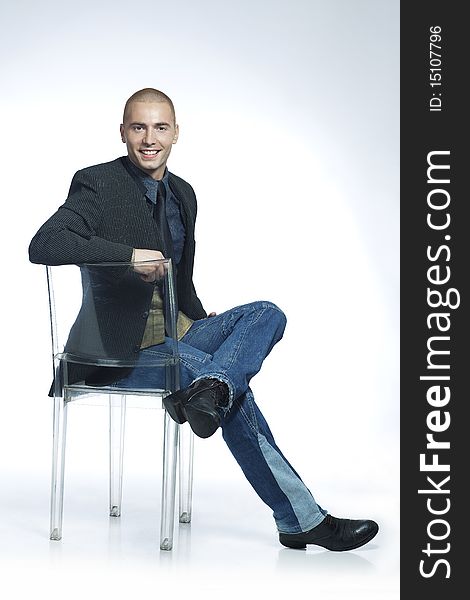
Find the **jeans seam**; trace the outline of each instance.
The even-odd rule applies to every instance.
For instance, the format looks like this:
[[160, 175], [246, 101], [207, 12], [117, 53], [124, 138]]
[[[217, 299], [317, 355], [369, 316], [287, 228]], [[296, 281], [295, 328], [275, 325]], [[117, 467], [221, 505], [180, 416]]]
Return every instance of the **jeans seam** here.
[[255, 413], [250, 402], [250, 408], [252, 412], [253, 420], [251, 420], [248, 414], [245, 410], [241, 405], [241, 403], [237, 400], [235, 400], [236, 406], [237, 404], [238, 409], [247, 423], [253, 431], [257, 434], [259, 433], [259, 429]]
[[[187, 333], [183, 337], [190, 341], [196, 331], [198, 334], [200, 330], [201, 331], [212, 325], [212, 322], [210, 317], [206, 317], [206, 323], [202, 323], [198, 324], [197, 328], [192, 331], [189, 329]], [[224, 325], [225, 323], [225, 318], [222, 322], [222, 327], [221, 327], [225, 335]], [[193, 322], [197, 324], [197, 321]], [[188, 342], [185, 340], [186, 343], [190, 343]]]
[[247, 331], [248, 327], [254, 325], [266, 310], [266, 308], [262, 308], [264, 309], [254, 314], [256, 318], [251, 320], [245, 327], [243, 332], [239, 339], [236, 347], [231, 354], [231, 360], [229, 364], [225, 367], [225, 371], [231, 368], [235, 360], [241, 345], [245, 338]]
[[189, 364], [188, 360], [189, 361], [196, 361], [202, 365], [206, 363], [206, 358], [201, 358], [195, 355], [191, 355], [186, 353], [182, 354], [179, 354], [180, 361], [185, 362], [185, 364]]

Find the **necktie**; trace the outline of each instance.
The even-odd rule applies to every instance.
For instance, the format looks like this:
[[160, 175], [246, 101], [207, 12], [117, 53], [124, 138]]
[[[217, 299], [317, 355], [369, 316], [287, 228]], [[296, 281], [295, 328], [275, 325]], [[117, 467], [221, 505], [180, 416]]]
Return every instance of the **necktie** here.
[[166, 258], [173, 258], [173, 244], [166, 214], [166, 191], [164, 183], [160, 181], [158, 184], [156, 201], [156, 205], [154, 208], [154, 217], [163, 242], [163, 253]]
[[[162, 252], [165, 258], [169, 258], [173, 259], [174, 255], [172, 238], [166, 214], [166, 187], [161, 180], [158, 184], [156, 202], [154, 209], [154, 216], [163, 245]], [[162, 296], [164, 311], [165, 328], [167, 335], [172, 335], [169, 325], [170, 321], [169, 296], [168, 290], [166, 285], [162, 286], [160, 281], [160, 285], [156, 283]], [[176, 267], [172, 259], [173, 273], [173, 285], [175, 293], [176, 310], [175, 319], [178, 313], [178, 308], [176, 300], [176, 287], [175, 283]]]

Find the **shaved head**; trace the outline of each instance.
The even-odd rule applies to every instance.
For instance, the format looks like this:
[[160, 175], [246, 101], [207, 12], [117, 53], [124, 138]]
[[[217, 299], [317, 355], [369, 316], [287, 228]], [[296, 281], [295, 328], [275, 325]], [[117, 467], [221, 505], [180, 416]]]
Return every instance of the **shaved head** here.
[[164, 93], [156, 89], [152, 88], [145, 88], [136, 92], [127, 100], [124, 108], [123, 117], [123, 123], [125, 123], [129, 112], [130, 105], [134, 102], [146, 102], [151, 103], [158, 102], [162, 102], [166, 103], [170, 106], [173, 117], [174, 123], [176, 122], [174, 105], [171, 99]]

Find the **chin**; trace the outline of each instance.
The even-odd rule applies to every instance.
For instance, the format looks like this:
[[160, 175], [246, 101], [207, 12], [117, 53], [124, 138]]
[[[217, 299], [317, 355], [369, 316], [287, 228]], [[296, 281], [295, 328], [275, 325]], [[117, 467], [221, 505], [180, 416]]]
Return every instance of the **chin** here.
[[160, 168], [161, 165], [148, 162], [144, 161], [139, 161], [139, 165], [143, 170], [150, 171], [154, 171]]

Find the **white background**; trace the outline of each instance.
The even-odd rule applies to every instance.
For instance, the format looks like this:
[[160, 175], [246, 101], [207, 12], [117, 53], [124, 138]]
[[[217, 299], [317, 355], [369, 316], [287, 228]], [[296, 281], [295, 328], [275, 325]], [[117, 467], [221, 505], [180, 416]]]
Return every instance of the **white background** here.
[[[2, 406], [0, 428], [0, 571], [0, 591], [14, 585], [14, 599], [40, 592], [54, 599], [65, 591], [69, 597], [150, 597], [178, 586], [180, 595], [201, 592], [207, 597], [279, 597], [299, 593], [324, 598], [398, 598], [398, 376], [399, 1], [395, 0], [296, 0], [129, 2], [118, 0], [67, 2], [20, 0], [1, 4], [2, 180]], [[194, 185], [199, 203], [195, 284], [206, 309], [218, 312], [259, 298], [276, 302], [288, 316], [287, 331], [251, 384], [279, 445], [320, 502], [336, 516], [376, 519], [382, 527], [375, 541], [354, 553], [336, 554], [311, 548], [305, 553], [280, 547], [271, 515], [248, 485], [218, 434], [208, 440], [197, 440], [193, 524], [177, 534], [172, 555], [158, 552], [158, 536], [161, 412], [136, 410], [129, 415], [123, 516], [120, 523], [106, 517], [106, 414], [99, 408], [78, 408], [70, 419], [63, 541], [48, 542], [48, 510], [51, 428], [49, 333], [44, 269], [28, 262], [27, 245], [37, 229], [64, 200], [74, 171], [126, 153], [118, 134], [124, 101], [143, 86], [160, 88], [173, 98], [181, 134], [169, 160], [170, 169]]]

